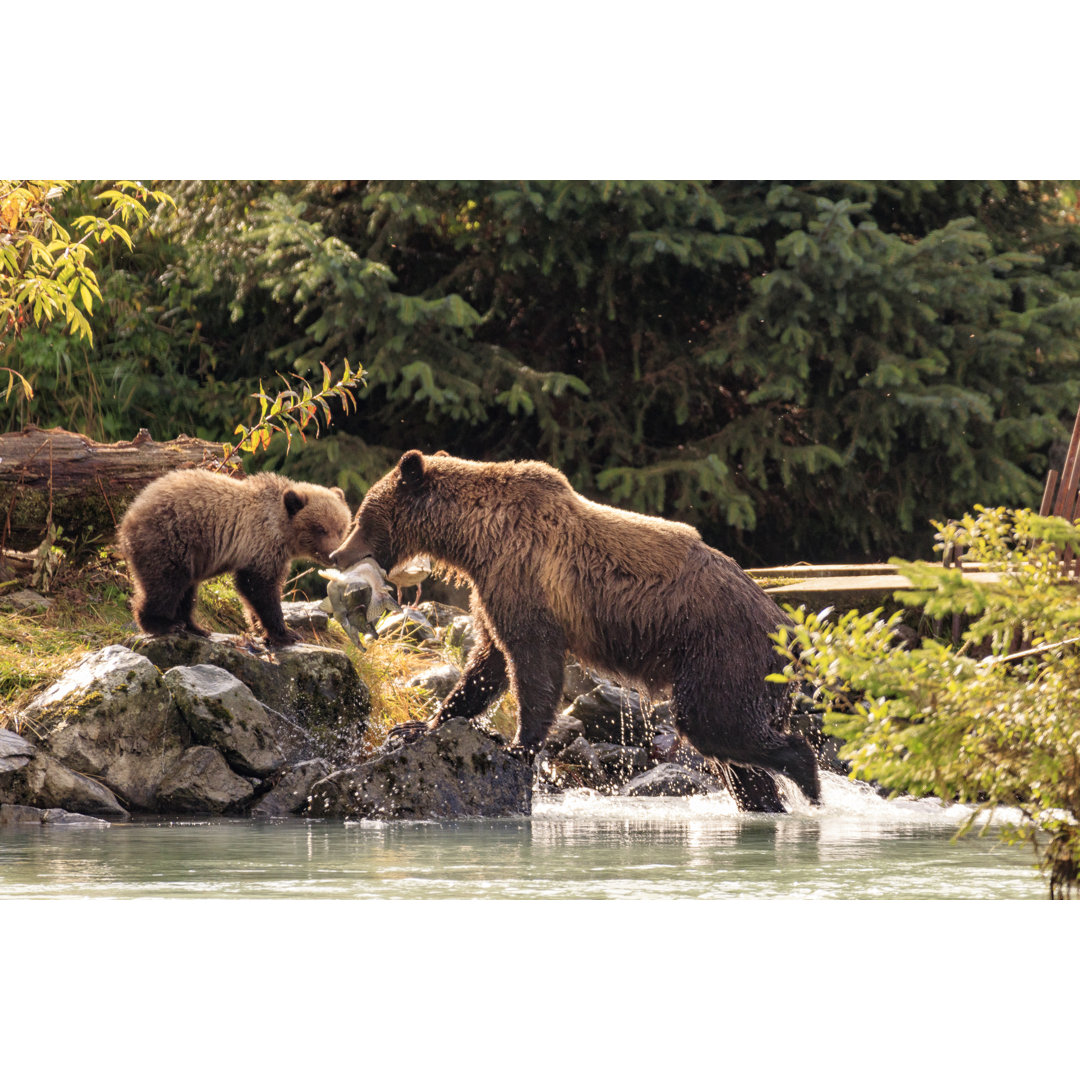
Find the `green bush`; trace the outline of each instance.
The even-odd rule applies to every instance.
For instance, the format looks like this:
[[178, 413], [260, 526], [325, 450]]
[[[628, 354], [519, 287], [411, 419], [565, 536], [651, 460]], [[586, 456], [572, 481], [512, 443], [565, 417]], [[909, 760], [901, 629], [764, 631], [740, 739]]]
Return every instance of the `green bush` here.
[[792, 610], [795, 627], [775, 635], [779, 650], [789, 661], [782, 679], [805, 680], [825, 714], [825, 729], [846, 742], [840, 754], [851, 761], [853, 777], [879, 781], [889, 789], [968, 803], [981, 809], [1015, 808], [1021, 823], [1004, 826], [1008, 838], [1033, 842], [1054, 897], [1070, 896], [1080, 888], [1080, 600], [1075, 579], [1064, 576], [1063, 553], [1080, 551], [1080, 528], [1061, 519], [1041, 517], [1031, 512], [977, 507], [977, 515], [938, 529], [939, 544], [960, 545], [991, 577], [972, 578], [938, 565], [892, 560], [915, 587], [896, 596], [908, 607], [921, 606], [932, 620], [962, 616], [965, 625], [957, 642], [927, 639], [913, 649], [895, 633], [903, 611], [888, 618], [850, 612], [838, 618]]

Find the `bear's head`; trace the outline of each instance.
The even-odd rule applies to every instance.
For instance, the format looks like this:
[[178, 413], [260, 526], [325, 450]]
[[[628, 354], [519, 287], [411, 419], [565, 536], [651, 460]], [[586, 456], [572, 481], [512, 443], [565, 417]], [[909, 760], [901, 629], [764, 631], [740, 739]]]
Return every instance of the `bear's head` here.
[[350, 567], [369, 555], [385, 570], [389, 570], [404, 560], [420, 554], [410, 527], [427, 485], [427, 467], [423, 455], [416, 449], [403, 454], [396, 467], [370, 487], [357, 513], [352, 529], [339, 548], [329, 558], [335, 566]]
[[351, 518], [343, 491], [339, 488], [326, 488], [315, 484], [295, 483], [285, 490], [283, 499], [290, 526], [290, 554], [295, 558], [307, 558], [327, 566], [331, 561], [332, 553], [341, 543], [349, 529]]

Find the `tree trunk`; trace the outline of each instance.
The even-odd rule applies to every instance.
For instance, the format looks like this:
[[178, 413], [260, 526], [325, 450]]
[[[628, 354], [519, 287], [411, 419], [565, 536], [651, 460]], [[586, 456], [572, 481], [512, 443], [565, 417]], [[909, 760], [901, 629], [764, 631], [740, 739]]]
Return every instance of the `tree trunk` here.
[[[65, 537], [92, 536], [107, 542], [112, 538], [124, 510], [140, 490], [157, 477], [176, 468], [208, 467], [221, 459], [221, 444], [185, 437], [157, 444], [144, 429], [131, 442], [98, 443], [85, 436], [58, 428], [43, 430], [32, 426], [20, 432], [0, 435], [0, 546], [26, 551], [36, 548], [47, 534], [50, 511], [53, 525], [61, 528]], [[241, 472], [237, 465], [230, 471]]]

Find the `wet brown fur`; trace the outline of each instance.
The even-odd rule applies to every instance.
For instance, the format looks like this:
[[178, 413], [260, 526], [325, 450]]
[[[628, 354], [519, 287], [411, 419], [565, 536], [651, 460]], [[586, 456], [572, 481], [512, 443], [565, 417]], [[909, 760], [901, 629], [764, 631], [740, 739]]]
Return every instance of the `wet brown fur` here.
[[231, 571], [253, 630], [262, 630], [272, 645], [283, 645], [298, 639], [284, 624], [280, 594], [293, 558], [308, 558], [327, 566], [331, 552], [340, 544], [350, 525], [350, 514], [341, 489], [295, 482], [269, 472], [238, 479], [202, 470], [176, 470], [152, 482], [133, 501], [120, 524], [118, 540], [134, 583], [133, 612], [142, 631], [156, 635], [185, 630], [205, 636], [208, 632], [196, 622], [193, 615], [198, 583]]
[[370, 553], [384, 569], [423, 553], [471, 580], [477, 641], [460, 681], [435, 718], [479, 715], [511, 684], [519, 704], [518, 743], [538, 748], [552, 724], [561, 691], [564, 659], [568, 649], [586, 664], [658, 696], [671, 694], [678, 729], [703, 753], [754, 773], [759, 766], [788, 774], [814, 802], [820, 797], [815, 755], [803, 738], [783, 731], [791, 705], [787, 687], [764, 680], [782, 666], [767, 635], [786, 619], [780, 610], [733, 560], [705, 544], [693, 527], [593, 503], [576, 494], [563, 474], [540, 462], [483, 463], [411, 451], [367, 492], [349, 536], [332, 558], [339, 565], [348, 566]]

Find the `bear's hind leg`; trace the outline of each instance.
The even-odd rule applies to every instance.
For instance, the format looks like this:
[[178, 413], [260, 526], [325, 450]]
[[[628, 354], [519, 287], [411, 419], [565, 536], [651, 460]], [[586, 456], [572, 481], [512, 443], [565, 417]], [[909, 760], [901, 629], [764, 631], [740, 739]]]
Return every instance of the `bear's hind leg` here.
[[725, 783], [739, 810], [744, 812], [785, 813], [786, 808], [780, 798], [776, 784], [771, 774], [764, 769], [738, 765], [728, 762], [718, 762], [720, 771]]
[[795, 734], [784, 735], [785, 743], [771, 752], [769, 759], [769, 767], [781, 772], [793, 780], [811, 803], [816, 806], [821, 804], [820, 777], [815, 753], [803, 736]]
[[197, 597], [198, 586], [196, 582], [190, 586], [181, 599], [178, 608], [178, 617], [188, 632], [203, 637], [210, 637], [210, 631], [203, 627], [195, 620], [194, 609]]
[[178, 612], [177, 595], [175, 589], [165, 585], [149, 585], [136, 578], [132, 607], [136, 623], [143, 632], [152, 636], [161, 636], [180, 631], [184, 624], [183, 615]]
[[[776, 786], [770, 781], [762, 781], [751, 772], [754, 767], [782, 773], [792, 779], [812, 804], [820, 805], [820, 783], [816, 758], [812, 749], [801, 735], [783, 733], [770, 719], [767, 712], [746, 707], [741, 709], [733, 702], [720, 700], [711, 693], [702, 694], [702, 689], [696, 680], [691, 679], [684, 682], [676, 681], [673, 694], [673, 707], [677, 727], [701, 753], [733, 766], [745, 767], [746, 773], [735, 773], [735, 784], [749, 785], [746, 797], [773, 800], [764, 785]], [[733, 790], [737, 803], [741, 794]]]

